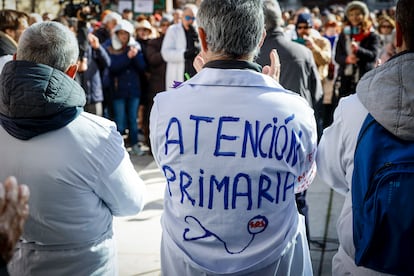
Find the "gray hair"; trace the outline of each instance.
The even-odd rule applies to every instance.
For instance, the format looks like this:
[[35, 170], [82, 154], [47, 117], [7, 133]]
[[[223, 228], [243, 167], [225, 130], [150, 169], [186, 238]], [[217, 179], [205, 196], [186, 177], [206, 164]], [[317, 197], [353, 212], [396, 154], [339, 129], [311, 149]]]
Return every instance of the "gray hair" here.
[[197, 18], [198, 26], [205, 30], [206, 36], [206, 40], [209, 48], [213, 53], [220, 54], [231, 59], [250, 58], [258, 54], [259, 45], [264, 29], [264, 18], [262, 1], [254, 0], [203, 0], [198, 11]]
[[264, 6], [265, 26], [267, 31], [272, 30], [276, 28], [282, 27], [284, 22], [283, 21], [281, 9], [279, 4], [278, 1], [274, 0], [264, 0], [263, 2]]
[[48, 65], [64, 72], [68, 69], [70, 65], [76, 64], [79, 53], [78, 42], [73, 32], [67, 27], [60, 23], [51, 21], [46, 21], [44, 22], [36, 23], [32, 25], [24, 31], [19, 40], [16, 56], [16, 60], [24, 60]]

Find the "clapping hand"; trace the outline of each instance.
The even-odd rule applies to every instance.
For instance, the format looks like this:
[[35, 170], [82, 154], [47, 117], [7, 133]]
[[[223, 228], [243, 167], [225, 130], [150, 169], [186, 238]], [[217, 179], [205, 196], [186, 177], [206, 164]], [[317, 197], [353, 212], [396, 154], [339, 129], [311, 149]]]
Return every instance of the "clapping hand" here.
[[22, 234], [24, 224], [29, 212], [28, 202], [29, 196], [29, 190], [26, 185], [18, 184], [15, 177], [9, 177], [5, 180], [4, 184], [0, 183], [0, 254], [4, 261], [7, 262], [11, 259], [15, 245]]

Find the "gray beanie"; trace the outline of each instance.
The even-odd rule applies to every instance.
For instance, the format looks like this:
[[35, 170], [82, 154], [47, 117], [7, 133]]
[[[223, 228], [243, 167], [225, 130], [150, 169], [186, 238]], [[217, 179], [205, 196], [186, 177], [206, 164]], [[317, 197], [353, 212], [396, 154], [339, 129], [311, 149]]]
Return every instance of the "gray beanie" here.
[[348, 3], [345, 9], [345, 15], [348, 15], [349, 11], [354, 10], [352, 9], [357, 9], [361, 10], [365, 18], [369, 16], [369, 11], [367, 6], [364, 2], [358, 1], [353, 1], [349, 3]]

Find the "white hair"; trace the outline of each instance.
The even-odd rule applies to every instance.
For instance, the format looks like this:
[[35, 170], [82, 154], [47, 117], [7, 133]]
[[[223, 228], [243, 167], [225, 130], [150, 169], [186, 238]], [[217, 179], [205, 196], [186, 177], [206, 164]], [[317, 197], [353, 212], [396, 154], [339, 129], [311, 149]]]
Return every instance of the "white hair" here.
[[44, 21], [46, 22], [35, 23], [25, 30], [19, 40], [16, 56], [16, 60], [24, 60], [48, 65], [64, 72], [68, 69], [70, 65], [76, 64], [79, 54], [79, 49], [77, 40], [73, 32], [67, 27], [60, 23], [51, 21]]

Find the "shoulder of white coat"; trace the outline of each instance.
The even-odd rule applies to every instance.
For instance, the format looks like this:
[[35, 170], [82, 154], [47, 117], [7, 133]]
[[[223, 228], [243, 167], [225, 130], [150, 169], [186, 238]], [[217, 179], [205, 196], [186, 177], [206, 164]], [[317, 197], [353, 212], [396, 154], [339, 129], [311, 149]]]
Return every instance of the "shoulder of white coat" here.
[[93, 125], [99, 126], [103, 128], [106, 128], [115, 126], [115, 123], [112, 121], [103, 117], [99, 116], [86, 112], [82, 112], [79, 116], [84, 120]]
[[342, 135], [346, 141], [354, 143], [357, 138], [363, 123], [368, 113], [368, 111], [361, 102], [357, 95], [353, 94], [340, 100], [338, 105], [335, 111], [334, 117], [334, 121], [339, 122], [342, 134]]
[[100, 137], [106, 139], [111, 136], [118, 135], [122, 137], [117, 130], [116, 125], [114, 122], [102, 117], [86, 112], [82, 112], [74, 122], [78, 124], [77, 130], [81, 132], [86, 136], [90, 135], [96, 137]]

